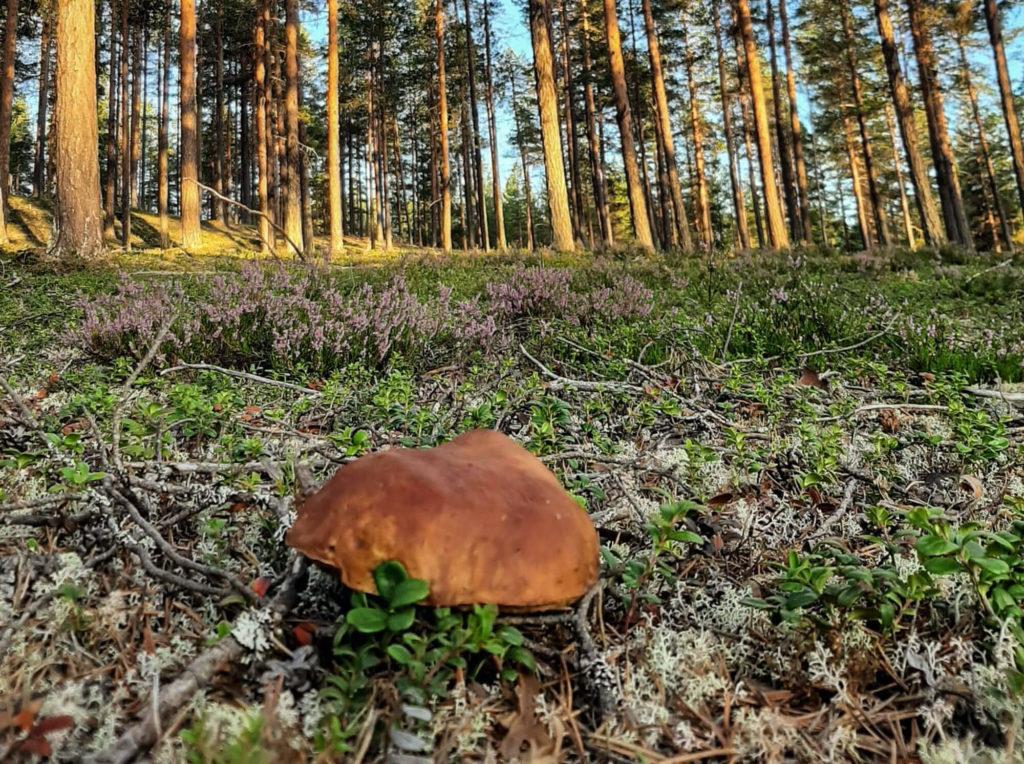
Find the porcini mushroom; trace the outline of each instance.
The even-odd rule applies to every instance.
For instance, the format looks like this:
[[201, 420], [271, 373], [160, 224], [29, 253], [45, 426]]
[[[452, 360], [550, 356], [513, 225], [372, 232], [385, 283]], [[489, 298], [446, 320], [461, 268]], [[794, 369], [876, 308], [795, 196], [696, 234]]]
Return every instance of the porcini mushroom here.
[[468, 432], [437, 448], [390, 450], [367, 455], [344, 467], [299, 508], [297, 520], [287, 534], [286, 543], [308, 557], [339, 571], [342, 582], [354, 590], [375, 593], [373, 571], [379, 564], [392, 560], [402, 563], [410, 577], [426, 581], [431, 591], [426, 602], [436, 606], [495, 604], [507, 609], [536, 611], [559, 608], [580, 598], [597, 579], [599, 561], [597, 530], [586, 513], [538, 459], [505, 436], [492, 430]]

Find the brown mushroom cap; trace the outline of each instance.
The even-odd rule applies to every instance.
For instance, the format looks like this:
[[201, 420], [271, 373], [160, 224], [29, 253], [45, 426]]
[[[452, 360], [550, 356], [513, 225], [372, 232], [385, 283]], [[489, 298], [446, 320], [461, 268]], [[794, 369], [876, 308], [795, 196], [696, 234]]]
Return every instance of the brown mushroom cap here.
[[373, 453], [344, 467], [299, 509], [298, 518], [287, 534], [286, 543], [308, 557], [339, 570], [343, 582], [352, 589], [374, 594], [373, 570], [381, 563], [397, 559], [412, 578], [425, 580], [430, 586], [429, 605], [453, 606], [489, 603], [512, 609], [541, 610], [561, 607], [581, 597], [597, 579], [599, 557], [597, 533], [588, 515], [561, 486], [556, 478], [539, 460], [504, 435], [487, 429], [464, 434], [435, 449], [404, 449]]

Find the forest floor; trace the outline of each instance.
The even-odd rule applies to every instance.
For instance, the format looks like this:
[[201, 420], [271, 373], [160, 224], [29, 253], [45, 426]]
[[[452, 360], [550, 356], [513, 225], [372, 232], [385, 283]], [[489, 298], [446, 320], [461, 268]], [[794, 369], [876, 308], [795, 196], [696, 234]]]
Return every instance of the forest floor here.
[[[31, 249], [0, 259], [0, 470], [0, 762], [51, 753], [55, 760], [236, 762], [326, 760], [411, 762], [469, 760], [660, 762], [725, 761], [1003, 761], [1018, 757], [1024, 702], [1024, 391], [1024, 260], [943, 252], [778, 256], [679, 262], [606, 256], [565, 259], [527, 254], [459, 259], [414, 252], [365, 268], [357, 261], [315, 269], [245, 258], [124, 255], [90, 271], [54, 275], [35, 267]], [[409, 628], [363, 633], [346, 619], [352, 606], [369, 606], [317, 567], [307, 570], [282, 542], [304, 464], [319, 483], [360, 454], [392, 447], [436, 445], [474, 427], [499, 429], [540, 457], [589, 510], [603, 542], [601, 587], [572, 611], [538, 616], [419, 609]]]

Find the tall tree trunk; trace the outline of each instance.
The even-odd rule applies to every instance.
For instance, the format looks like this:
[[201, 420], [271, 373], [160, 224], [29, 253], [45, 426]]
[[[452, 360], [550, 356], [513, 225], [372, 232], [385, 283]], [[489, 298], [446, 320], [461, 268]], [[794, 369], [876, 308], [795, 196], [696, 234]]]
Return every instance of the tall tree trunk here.
[[96, 92], [94, 0], [62, 0], [56, 4], [56, 68], [55, 139], [56, 192], [53, 230], [48, 249], [49, 257], [59, 260], [93, 260], [103, 254], [102, 222], [103, 216], [99, 200], [98, 133]]
[[270, 214], [269, 195], [269, 167], [267, 109], [267, 87], [268, 73], [266, 62], [267, 34], [270, 14], [268, 0], [260, 0], [257, 12], [257, 19], [254, 30], [254, 109], [256, 125], [255, 136], [258, 179], [257, 190], [259, 211], [263, 213], [259, 219], [259, 228], [261, 243], [261, 251], [265, 255], [270, 253], [273, 243], [272, 239], [273, 233], [267, 216]]
[[864, 195], [858, 158], [849, 117], [843, 117], [844, 136], [857, 212], [858, 222], [862, 235], [863, 244], [866, 250], [874, 249], [874, 242], [868, 210], [868, 203]]
[[136, 27], [134, 34], [132, 68], [132, 78], [130, 150], [131, 167], [129, 204], [133, 208], [138, 207], [137, 181], [141, 155], [141, 128], [142, 82], [142, 67], [144, 52], [142, 46], [142, 38], [141, 31]]
[[570, 41], [567, 6], [569, 0], [559, 0], [559, 5], [561, 28], [561, 45], [563, 76], [563, 91], [566, 137], [567, 158], [569, 165], [576, 240], [582, 240], [584, 209], [579, 167], [579, 154], [576, 125], [573, 109], [574, 84], [572, 70], [570, 63]]
[[170, 247], [168, 208], [169, 192], [168, 162], [169, 144], [169, 116], [171, 56], [171, 12], [169, 6], [165, 12], [163, 24], [161, 78], [161, 94], [160, 117], [158, 132], [158, 202], [160, 245], [163, 250]]
[[737, 231], [741, 251], [748, 251], [751, 245], [749, 229], [742, 186], [739, 174], [738, 163], [734, 146], [730, 94], [721, 35], [720, 0], [714, 0], [712, 12], [716, 49], [725, 143], [728, 157], [730, 180]]
[[860, 77], [858, 72], [851, 18], [848, 0], [839, 0], [845, 41], [847, 66], [849, 71], [863, 156], [871, 209], [879, 244], [885, 249], [892, 245], [884, 203], [881, 196], [874, 164], [863, 99]]
[[[314, 251], [314, 237], [312, 213], [312, 203], [309, 186], [308, 169], [304, 154], [300, 153], [299, 170], [300, 200], [302, 239], [302, 248], [305, 255], [311, 257]], [[305, 124], [300, 122], [298, 135], [300, 146], [306, 144]], [[299, 98], [299, 108], [302, 109], [302, 91], [300, 87]]]
[[[121, 185], [121, 241], [125, 251], [131, 251], [131, 195], [133, 162], [132, 151], [134, 134], [133, 129], [136, 104], [136, 96], [131, 91], [129, 79], [129, 64], [131, 57], [129, 17], [129, 0], [121, 0], [121, 48], [120, 79], [122, 111], [121, 137], [120, 148], [122, 160]], [[134, 73], [134, 64], [130, 69]]]
[[117, 96], [118, 88], [115, 75], [118, 69], [117, 52], [118, 48], [115, 38], [116, 25], [114, 21], [115, 7], [114, 0], [109, 1], [110, 16], [110, 51], [108, 61], [107, 123], [104, 207], [105, 211], [104, 222], [104, 236], [114, 238], [115, 212], [116, 180], [118, 164], [118, 114], [120, 102]]
[[[651, 0], [643, 0], [642, 7], [651, 70], [654, 95], [655, 115], [660, 127], [658, 134], [668, 175], [668, 188], [674, 217], [675, 235], [684, 251], [692, 251], [692, 245], [686, 208], [683, 200], [675, 154], [675, 150], [659, 43], [653, 15]], [[692, 58], [687, 44], [687, 75], [690, 86], [691, 109], [695, 106], [696, 92], [692, 69]], [[698, 202], [698, 229], [703, 237], [703, 214]], [[698, 187], [698, 199], [700, 199], [700, 191]], [[686, 28], [684, 19], [684, 34]]]
[[893, 163], [899, 188], [905, 235], [908, 246], [912, 251], [917, 249], [916, 244], [914, 229], [902, 171], [902, 163], [897, 144], [896, 131], [893, 118], [891, 103], [885, 103], [885, 110], [886, 120], [892, 149]]
[[12, 115], [19, 0], [7, 0], [2, 63], [2, 72], [0, 72], [0, 194], [5, 205], [10, 191], [9, 162]]
[[601, 239], [604, 247], [611, 247], [614, 243], [614, 238], [608, 201], [607, 184], [600, 157], [600, 146], [597, 135], [595, 114], [596, 110], [593, 81], [591, 72], [590, 27], [587, 0], [579, 0], [579, 11], [582, 18], [582, 34], [584, 77], [584, 88], [588, 143], [593, 197], [601, 230]]
[[652, 253], [654, 249], [647, 203], [637, 164], [636, 151], [633, 139], [633, 127], [626, 85], [623, 56], [615, 0], [604, 0], [606, 20], [606, 35], [609, 51], [609, 61], [618, 126], [631, 209], [634, 232], [637, 245]]
[[195, 0], [181, 0], [180, 38], [180, 127], [181, 131], [179, 152], [181, 161], [180, 184], [182, 247], [187, 251], [198, 250], [202, 245], [200, 223], [200, 197], [198, 183], [199, 143], [199, 131], [196, 92], [196, 27]]
[[479, 222], [481, 243], [485, 252], [490, 250], [487, 222], [485, 195], [485, 188], [483, 180], [481, 133], [479, 123], [479, 115], [476, 82], [476, 72], [475, 49], [472, 33], [472, 22], [470, 0], [464, 0], [464, 8], [466, 16], [466, 42], [469, 88], [469, 108], [472, 118], [472, 148], [477, 218]]
[[[223, 1], [217, 3], [217, 8], [214, 33], [216, 52], [214, 57], [215, 79], [215, 114], [212, 121], [215, 134], [214, 142], [216, 155], [212, 164], [214, 173], [213, 187], [218, 194], [226, 193], [225, 164], [224, 78], [223, 71], [224, 66], [223, 17]], [[222, 224], [226, 224], [226, 206], [220, 199], [213, 197], [214, 218]]]
[[768, 113], [766, 108], [760, 67], [752, 25], [748, 0], [733, 0], [737, 18], [738, 31], [745, 51], [746, 69], [754, 115], [755, 128], [760, 159], [762, 183], [767, 216], [769, 243], [774, 250], [789, 249], [789, 239], [784, 222], [775, 181]]
[[140, 151], [136, 184], [137, 192], [138, 206], [147, 210], [145, 189], [146, 185], [148, 141], [148, 134], [147, 129], [149, 121], [146, 116], [148, 105], [148, 53], [150, 37], [150, 33], [147, 28], [144, 34], [140, 34], [140, 38], [141, 94], [141, 106]]
[[938, 184], [941, 208], [947, 236], [952, 242], [969, 249], [974, 247], [964, 207], [952, 149], [950, 142], [937, 71], [937, 62], [932, 44], [930, 31], [920, 0], [907, 0], [908, 15], [917, 59], [922, 96], [925, 107], [932, 153]]
[[[1009, 251], [1014, 251], [1013, 236], [1003, 202], [1000, 195], [999, 185], [995, 173], [989, 149], [983, 121], [981, 116], [977, 96], [971, 75], [962, 34], [957, 34], [956, 39], [959, 53], [963, 79], [971, 107], [973, 120], [977, 131], [980, 155], [980, 162], [984, 167], [985, 173], [993, 203], [992, 209], [998, 219], [1000, 234], [1005, 242]], [[993, 234], [995, 239], [995, 230]]]
[[996, 0], [984, 0], [983, 8], [994, 58], [1000, 94], [1000, 100], [1010, 144], [1016, 182], [1021, 209], [1024, 210], [1024, 147], [1014, 103], [1014, 96], [1009, 76], [998, 9]]
[[774, 116], [777, 144], [777, 154], [781, 171], [783, 195], [792, 238], [798, 242], [804, 239], [802, 220], [799, 213], [799, 203], [793, 168], [792, 155], [786, 130], [787, 121], [783, 116], [784, 105], [781, 94], [781, 85], [777, 59], [777, 51], [775, 27], [774, 10], [771, 0], [766, 0], [766, 23], [768, 30]]
[[554, 80], [553, 49], [548, 28], [546, 4], [549, 0], [529, 0], [528, 4], [534, 62], [534, 68], [540, 117], [549, 210], [554, 248], [561, 252], [571, 252], [575, 249], [562, 154], [558, 112], [558, 104]]
[[327, 158], [328, 172], [330, 245], [328, 252], [328, 259], [344, 255], [340, 150], [340, 120], [339, 97], [340, 75], [338, 18], [338, 0], [327, 0], [328, 12], [328, 73], [326, 98], [327, 102]]
[[813, 240], [811, 223], [807, 171], [804, 157], [802, 128], [799, 117], [788, 18], [788, 0], [779, 0], [779, 7], [782, 37], [787, 73], [787, 89], [790, 111], [790, 125], [796, 177], [802, 234], [802, 241], [806, 244], [811, 244]]
[[[688, 84], [691, 128], [693, 133], [694, 167], [695, 182], [694, 202], [698, 235], [706, 252], [710, 252], [713, 245], [713, 236], [710, 207], [710, 197], [705, 169], [703, 121], [700, 113], [697, 86], [694, 74], [694, 57], [684, 22], [683, 31], [683, 42]], [[671, 129], [666, 112], [663, 127]], [[671, 193], [676, 196], [678, 187], [674, 182]], [[670, 146], [670, 136], [666, 142], [666, 154]], [[682, 241], [688, 241], [688, 234]], [[673, 164], [669, 164], [670, 172]]]
[[286, 145], [286, 194], [284, 216], [284, 228], [288, 236], [300, 250], [304, 250], [303, 225], [302, 221], [301, 164], [303, 160], [299, 132], [299, 76], [298, 43], [299, 25], [298, 0], [285, 0], [285, 35], [286, 39], [285, 58], [285, 113]]
[[36, 133], [34, 152], [33, 185], [33, 194], [38, 197], [45, 196], [47, 127], [49, 96], [50, 60], [52, 37], [51, 10], [45, 2], [40, 4], [43, 19], [40, 36], [40, 49]]
[[925, 242], [930, 246], [940, 246], [947, 241], [933, 198], [930, 179], [918, 143], [913, 109], [908, 88], [902, 72], [892, 23], [888, 8], [888, 0], [874, 0], [875, 14], [894, 108], [915, 197], [915, 201], [922, 223], [922, 230]]
[[490, 22], [490, 0], [484, 0], [483, 6], [484, 14], [485, 58], [485, 91], [492, 176], [492, 190], [495, 215], [496, 233], [495, 245], [499, 253], [507, 248], [503, 208], [503, 204], [498, 155], [493, 88], [492, 67], [492, 46]]
[[439, 223], [440, 227], [441, 249], [446, 254], [451, 252], [452, 248], [451, 230], [452, 226], [451, 194], [451, 179], [448, 134], [448, 112], [445, 73], [444, 46], [444, 21], [443, 0], [436, 0], [435, 25], [437, 60], [437, 79], [439, 110], [440, 178], [440, 186], [441, 206]]
[[756, 177], [754, 152], [752, 148], [750, 102], [746, 79], [744, 59], [741, 38], [738, 28], [738, 17], [733, 7], [732, 20], [733, 41], [735, 49], [737, 78], [738, 84], [738, 95], [741, 107], [741, 119], [748, 173], [748, 183], [751, 199], [751, 205], [754, 215], [758, 247], [764, 248], [766, 240]]

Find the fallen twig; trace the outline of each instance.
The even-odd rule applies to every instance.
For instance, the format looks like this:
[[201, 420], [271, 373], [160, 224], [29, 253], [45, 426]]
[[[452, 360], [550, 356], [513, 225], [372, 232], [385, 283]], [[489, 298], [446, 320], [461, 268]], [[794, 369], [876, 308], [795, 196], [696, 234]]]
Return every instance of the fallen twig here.
[[160, 375], [165, 376], [171, 373], [184, 370], [209, 371], [266, 385], [299, 392], [316, 397], [320, 397], [322, 393], [311, 388], [273, 379], [250, 373], [227, 369], [219, 366], [202, 363], [197, 364], [183, 363], [161, 371]]
[[594, 392], [620, 392], [645, 393], [644, 389], [635, 385], [613, 381], [597, 382], [582, 380], [575, 380], [560, 376], [528, 352], [522, 344], [518, 345], [522, 353], [541, 370], [544, 375], [553, 380], [555, 384], [551, 385], [551, 389], [559, 389], [563, 387], [572, 387], [580, 390]]
[[598, 651], [590, 632], [588, 622], [588, 613], [592, 602], [601, 589], [602, 584], [599, 580], [584, 596], [577, 607], [573, 624], [580, 647], [580, 669], [590, 680], [598, 695], [600, 720], [604, 720], [614, 715], [618, 708], [619, 702], [614, 690], [615, 682], [607, 663]]

